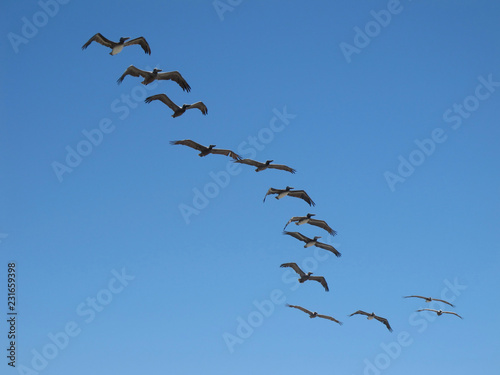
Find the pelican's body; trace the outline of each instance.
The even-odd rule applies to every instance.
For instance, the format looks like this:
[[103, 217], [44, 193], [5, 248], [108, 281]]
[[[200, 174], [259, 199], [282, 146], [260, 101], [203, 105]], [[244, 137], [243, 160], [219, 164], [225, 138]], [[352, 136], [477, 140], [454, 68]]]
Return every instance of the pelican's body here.
[[335, 322], [339, 324], [340, 325], [344, 324], [343, 323], [330, 316], [323, 315], [316, 312], [313, 312], [309, 310], [297, 305], [293, 305], [287, 304], [287, 306], [293, 308], [298, 309], [308, 314], [309, 316], [309, 318], [315, 318], [317, 317], [330, 320]]
[[117, 81], [119, 85], [127, 75], [145, 78], [141, 83], [147, 85], [157, 80], [171, 80], [175, 82], [185, 91], [189, 92], [191, 89], [189, 85], [186, 81], [178, 71], [165, 72], [161, 73], [163, 71], [160, 69], [154, 68], [153, 71], [147, 71], [139, 69], [132, 65], [130, 65], [127, 69]]
[[255, 171], [258, 172], [268, 169], [268, 168], [275, 169], [283, 170], [289, 172], [293, 174], [296, 172], [294, 169], [287, 166], [286, 165], [272, 164], [273, 160], [268, 160], [264, 163], [263, 163], [249, 159], [242, 159], [234, 162], [250, 165], [256, 167]]
[[193, 104], [184, 104], [180, 107], [174, 103], [164, 94], [158, 94], [146, 98], [144, 102], [149, 103], [155, 100], [159, 100], [162, 102], [175, 112], [172, 116], [174, 118], [181, 116], [185, 111], [192, 108], [196, 108], [200, 110], [204, 116], [208, 113], [207, 108], [203, 102], [197, 102]]
[[429, 297], [427, 297], [416, 295], [412, 295], [408, 296], [404, 296], [404, 298], [418, 298], [425, 299], [423, 300], [427, 303], [429, 303], [432, 301], [437, 301], [442, 302], [449, 305], [453, 307], [455, 307], [455, 305], [451, 304], [451, 303], [441, 299], [437, 299]]
[[265, 201], [267, 196], [271, 194], [277, 194], [276, 199], [281, 199], [287, 196], [294, 197], [296, 197], [302, 199], [306, 202], [311, 206], [315, 206], [315, 204], [312, 200], [304, 190], [291, 190], [295, 188], [288, 186], [284, 189], [279, 189], [273, 188], [271, 187], [267, 192], [263, 200], [264, 203]]
[[455, 315], [460, 318], [463, 319], [461, 316], [454, 312], [439, 310], [437, 310], [425, 308], [424, 309], [420, 309], [416, 311], [418, 312], [425, 311], [429, 311], [434, 312], [439, 316], [440, 316], [444, 314], [448, 314]]
[[209, 147], [204, 146], [197, 143], [191, 140], [181, 140], [177, 141], [171, 141], [170, 143], [173, 145], [184, 145], [190, 147], [199, 151], [202, 151], [198, 154], [201, 158], [210, 154], [218, 154], [228, 156], [236, 160], [242, 159], [239, 155], [230, 150], [222, 149], [215, 149], [216, 145], [209, 145]]
[[390, 325], [387, 319], [378, 316], [374, 313], [368, 313], [361, 310], [359, 310], [349, 315], [350, 316], [356, 315], [357, 314], [366, 316], [368, 320], [376, 319], [377, 320], [384, 324], [391, 333], [393, 330]]
[[121, 52], [125, 46], [137, 44], [142, 47], [146, 54], [151, 54], [151, 51], [149, 45], [144, 37], [140, 37], [130, 40], [129, 41], [130, 37], [121, 37], [119, 42], [114, 42], [106, 38], [101, 34], [97, 33], [85, 43], [82, 47], [82, 49], [85, 49], [94, 41], [103, 45], [107, 47], [111, 48], [110, 55], [115, 55]]
[[329, 289], [325, 278], [321, 276], [312, 276], [312, 272], [304, 273], [296, 263], [285, 263], [279, 266], [283, 268], [287, 267], [292, 268], [298, 275], [299, 273], [300, 278], [298, 279], [299, 283], [303, 283], [306, 281], [310, 280], [319, 282], [324, 287], [325, 291], [329, 292]]
[[325, 230], [333, 236], [337, 235], [336, 231], [331, 228], [325, 221], [321, 220], [314, 219], [311, 217], [316, 215], [314, 214], [308, 213], [307, 216], [299, 217], [292, 217], [285, 226], [284, 229], [292, 222], [295, 222], [296, 225], [310, 224], [311, 225], [317, 226]]
[[293, 237], [305, 243], [304, 248], [309, 248], [307, 247], [315, 246], [329, 251], [333, 253], [338, 257], [340, 257], [341, 253], [335, 249], [332, 245], [326, 244], [318, 241], [319, 238], [321, 238], [320, 236], [316, 236], [312, 239], [305, 236], [298, 232], [290, 232], [284, 231], [283, 234], [292, 236]]

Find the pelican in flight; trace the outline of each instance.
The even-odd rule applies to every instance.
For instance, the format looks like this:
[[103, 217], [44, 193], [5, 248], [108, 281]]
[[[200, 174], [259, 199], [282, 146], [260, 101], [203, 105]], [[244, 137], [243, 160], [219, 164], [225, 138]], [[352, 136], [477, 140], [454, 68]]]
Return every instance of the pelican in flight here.
[[317, 236], [312, 239], [305, 236], [298, 232], [290, 232], [284, 231], [283, 234], [292, 236], [293, 237], [301, 241], [305, 242], [304, 248], [309, 248], [307, 247], [315, 246], [329, 251], [333, 253], [339, 258], [342, 254], [338, 251], [331, 245], [323, 243], [317, 241], [317, 240], [322, 237], [318, 236]]
[[178, 71], [159, 73], [163, 71], [160, 69], [154, 68], [152, 72], [139, 69], [132, 65], [130, 65], [122, 75], [122, 76], [118, 78], [117, 83], [120, 84], [128, 74], [135, 77], [142, 77], [145, 79], [140, 83], [147, 85], [151, 83], [156, 80], [171, 80], [175, 82], [185, 91], [189, 92], [192, 89], [186, 81]]
[[128, 41], [129, 37], [121, 37], [119, 42], [114, 42], [109, 40], [99, 33], [97, 33], [91, 38], [82, 46], [82, 50], [85, 49], [94, 41], [112, 49], [109, 55], [116, 55], [122, 51], [123, 47], [136, 44], [140, 45], [142, 47], [146, 54], [151, 54], [150, 46], [147, 42], [144, 37], [139, 37]]
[[437, 301], [442, 302], [451, 306], [451, 307], [455, 307], [455, 305], [451, 304], [451, 303], [441, 299], [437, 299], [429, 297], [425, 297], [416, 295], [411, 295], [409, 296], [404, 296], [404, 298], [410, 298], [414, 297], [415, 298], [419, 298], [423, 299], [428, 303], [432, 301]]
[[333, 236], [334, 236], [338, 233], [330, 227], [325, 221], [321, 220], [313, 219], [312, 216], [317, 216], [314, 214], [308, 213], [307, 216], [296, 217], [292, 217], [288, 222], [283, 229], [287, 229], [286, 228], [291, 222], [295, 222], [296, 225], [308, 224], [312, 225], [317, 226], [325, 230]]
[[273, 164], [269, 164], [273, 162], [273, 160], [268, 160], [264, 163], [263, 163], [249, 159], [242, 159], [234, 162], [238, 163], [245, 164], [257, 167], [254, 171], [259, 172], [268, 169], [268, 168], [275, 169], [283, 170], [289, 172], [293, 174], [296, 172], [295, 169], [289, 167], [285, 165]]
[[273, 188], [271, 187], [266, 194], [263, 201], [265, 202], [267, 195], [273, 194], [277, 194], [276, 199], [280, 199], [286, 196], [295, 197], [302, 199], [307, 202], [310, 206], [315, 206], [315, 204], [312, 200], [304, 190], [291, 190], [295, 188], [287, 186], [285, 189], [279, 189]]
[[335, 322], [339, 324], [340, 325], [344, 324], [343, 323], [330, 316], [318, 314], [317, 312], [312, 312], [300, 306], [287, 304], [288, 307], [295, 308], [300, 310], [308, 314], [310, 318], [315, 318], [317, 317], [327, 319]]
[[193, 104], [183, 104], [181, 108], [174, 103], [164, 94], [158, 94], [146, 98], [144, 102], [149, 103], [155, 100], [159, 100], [162, 102], [174, 111], [173, 118], [180, 116], [188, 109], [196, 108], [200, 110], [205, 116], [208, 112], [207, 108], [203, 102], [197, 102]]
[[199, 144], [191, 140], [179, 140], [177, 141], [171, 141], [170, 144], [175, 145], [184, 145], [190, 147], [199, 151], [202, 151], [198, 155], [201, 157], [207, 156], [209, 154], [216, 154], [228, 156], [236, 160], [242, 159], [239, 155], [230, 150], [222, 149], [215, 149], [216, 145], [211, 145], [208, 147]]
[[313, 280], [319, 282], [324, 287], [325, 291], [329, 292], [329, 289], [325, 278], [321, 276], [312, 276], [312, 272], [308, 272], [307, 274], [302, 271], [296, 263], [285, 263], [280, 265], [281, 268], [289, 267], [293, 269], [296, 273], [300, 275], [300, 278], [298, 279], [299, 283], [303, 283], [308, 280]]
[[464, 319], [461, 316], [454, 312], [445, 311], [441, 310], [437, 310], [425, 308], [424, 309], [420, 309], [416, 311], [418, 312], [425, 311], [430, 311], [434, 312], [439, 316], [441, 316], [443, 314], [448, 314], [455, 315], [462, 319]]
[[391, 333], [393, 330], [390, 325], [387, 319], [380, 317], [374, 314], [373, 312], [370, 314], [361, 310], [359, 310], [348, 316], [352, 316], [358, 314], [367, 316], [367, 319], [370, 320], [375, 319], [383, 323]]

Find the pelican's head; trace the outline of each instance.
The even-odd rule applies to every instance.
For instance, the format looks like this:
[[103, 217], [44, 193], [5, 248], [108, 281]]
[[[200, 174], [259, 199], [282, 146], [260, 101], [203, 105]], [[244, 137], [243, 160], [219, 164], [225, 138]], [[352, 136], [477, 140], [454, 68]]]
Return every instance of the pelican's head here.
[[315, 235], [314, 240], [320, 239], [318, 238], [323, 238], [320, 236], [316, 236]]
[[314, 214], [308, 213], [307, 216], [309, 218], [313, 216], [316, 216], [316, 214]]
[[215, 147], [217, 146], [215, 145], [209, 145], [209, 148], [210, 150], [214, 148]]
[[294, 189], [294, 187], [287, 186], [285, 190], [288, 191], [292, 189]]
[[307, 275], [307, 276], [311, 276], [313, 273], [312, 272], [308, 272]]
[[126, 40], [130, 39], [130, 37], [121, 37], [120, 39], [120, 43], [124, 43]]
[[265, 164], [268, 165], [274, 161], [275, 160], [267, 160]]
[[154, 68], [152, 73], [154, 74], [158, 74], [156, 73], [163, 71], [160, 69]]

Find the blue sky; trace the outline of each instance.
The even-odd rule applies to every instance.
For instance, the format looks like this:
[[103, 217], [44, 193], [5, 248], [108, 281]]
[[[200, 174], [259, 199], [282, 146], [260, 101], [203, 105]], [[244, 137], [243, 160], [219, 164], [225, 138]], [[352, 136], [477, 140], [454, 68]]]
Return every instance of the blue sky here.
[[[168, 373], [187, 374], [323, 373], [328, 374], [465, 374], [494, 371], [499, 365], [498, 322], [491, 311], [498, 310], [500, 181], [498, 174], [500, 98], [499, 3], [488, 1], [335, 1], [202, 1], [88, 2], [6, 2], [1, 5], [2, 98], [0, 256], [0, 278], [6, 286], [8, 262], [16, 262], [17, 282], [16, 368], [9, 367], [5, 356], [0, 365], [8, 374]], [[228, 157], [213, 155], [200, 159], [195, 150], [168, 143], [183, 138], [240, 152], [243, 157], [289, 165], [298, 171], [295, 175], [273, 169], [257, 173], [250, 166], [235, 166]], [[290, 217], [315, 213], [339, 233], [333, 238], [317, 227], [291, 225], [286, 229], [321, 238], [343, 253], [340, 259], [281, 234]], [[138, 78], [128, 77], [118, 86], [116, 80], [130, 64], [142, 69], [179, 70], [193, 89], [188, 94], [170, 80], [143, 86]], [[144, 36], [152, 47], [150, 56], [134, 45], [111, 57], [107, 48], [93, 42], [84, 52], [80, 47], [97, 31], [110, 39]], [[412, 293], [451, 300], [463, 319], [414, 313], [426, 303], [401, 297]], [[145, 104], [144, 97], [165, 92], [178, 105], [203, 101], [209, 109], [207, 117], [194, 109], [173, 120], [171, 111], [160, 102]], [[282, 188], [288, 185], [306, 190], [317, 205], [313, 208], [296, 198], [262, 200], [269, 187]], [[298, 286], [291, 271], [278, 266], [290, 261], [328, 279], [330, 293], [311, 281]], [[343, 320], [343, 327], [286, 307], [287, 302]], [[380, 323], [349, 314], [360, 309], [387, 317], [395, 332], [391, 333]], [[2, 312], [2, 348], [8, 349], [6, 312]], [[7, 289], [3, 286], [2, 305], [7, 308]], [[54, 166], [65, 167], [58, 175]]]

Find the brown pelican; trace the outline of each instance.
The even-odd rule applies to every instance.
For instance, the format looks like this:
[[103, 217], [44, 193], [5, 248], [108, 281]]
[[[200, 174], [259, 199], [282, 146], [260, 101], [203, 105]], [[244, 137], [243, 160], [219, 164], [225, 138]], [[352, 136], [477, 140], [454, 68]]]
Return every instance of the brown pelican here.
[[280, 199], [286, 196], [288, 196], [300, 198], [307, 202], [310, 206], [315, 206], [315, 204], [312, 200], [304, 190], [290, 190], [295, 188], [291, 187], [288, 186], [284, 189], [276, 189], [271, 187], [266, 194], [263, 201], [265, 202], [267, 195], [273, 194], [277, 194], [276, 199]]
[[438, 310], [423, 308], [425, 309], [421, 309], [417, 310], [417, 312], [426, 311], [430, 311], [434, 312], [439, 316], [441, 316], [443, 314], [450, 314], [455, 315], [462, 319], [464, 319], [461, 316], [454, 312], [453, 312]]
[[280, 265], [281, 268], [289, 267], [293, 269], [294, 271], [300, 275], [300, 278], [298, 279], [299, 283], [303, 283], [308, 280], [313, 280], [321, 283], [321, 284], [328, 293], [329, 289], [325, 278], [321, 276], [311, 276], [313, 272], [309, 272], [306, 274], [302, 271], [296, 263], [285, 263]]
[[259, 162], [249, 159], [242, 159], [234, 162], [245, 164], [257, 167], [255, 170], [257, 172], [270, 168], [272, 169], [276, 169], [283, 170], [289, 172], [293, 174], [297, 171], [289, 167], [284, 165], [272, 164], [273, 160], [268, 160], [264, 163]]
[[388, 320], [384, 318], [380, 317], [376, 315], [372, 312], [371, 314], [365, 312], [361, 310], [359, 310], [348, 316], [352, 316], [358, 314], [367, 316], [367, 318], [368, 320], [375, 319], [383, 323], [388, 329], [391, 333], [393, 331], [389, 324]]
[[437, 301], [442, 302], [449, 305], [453, 307], [455, 307], [455, 305], [451, 304], [451, 303], [444, 300], [432, 298], [430, 297], [426, 297], [415, 295], [411, 295], [409, 296], [404, 296], [404, 298], [412, 298], [412, 297], [424, 299], [426, 303], [427, 302], [428, 303], [432, 301]]
[[112, 49], [109, 55], [115, 55], [121, 52], [124, 46], [135, 45], [133, 44], [138, 44], [142, 47], [146, 54], [151, 54], [151, 51], [149, 45], [144, 37], [140, 37], [127, 41], [130, 37], [121, 37], [119, 42], [114, 42], [109, 40], [103, 36], [99, 32], [91, 38], [82, 46], [82, 50], [87, 48], [93, 41], [95, 41], [103, 45]]
[[317, 236], [312, 239], [305, 236], [298, 232], [290, 232], [284, 231], [283, 234], [292, 236], [293, 237], [300, 240], [301, 241], [305, 242], [304, 248], [309, 248], [307, 247], [315, 246], [329, 251], [333, 253], [338, 257], [340, 257], [341, 253], [336, 250], [332, 245], [330, 245], [316, 241], [322, 237], [318, 236]]
[[205, 116], [208, 112], [207, 108], [203, 102], [197, 102], [193, 104], [183, 104], [181, 108], [174, 103], [164, 94], [158, 94], [146, 98], [144, 102], [149, 103], [154, 100], [159, 100], [161, 101], [174, 111], [173, 118], [180, 116], [188, 109], [195, 108], [199, 109]]
[[292, 217], [288, 222], [283, 229], [287, 229], [286, 228], [291, 222], [295, 222], [296, 225], [308, 224], [312, 225], [317, 226], [325, 230], [333, 236], [334, 236], [338, 233], [330, 227], [328, 225], [325, 221], [321, 220], [313, 219], [312, 216], [316, 216], [317, 215], [313, 214], [308, 213], [307, 216], [297, 217]]
[[216, 145], [211, 145], [208, 147], [203, 146], [191, 140], [180, 140], [178, 141], [171, 141], [170, 144], [175, 145], [184, 145], [190, 147], [199, 151], [201, 151], [199, 155], [201, 157], [207, 156], [209, 154], [216, 154], [228, 156], [236, 160], [242, 159], [239, 155], [230, 150], [222, 149], [215, 149]]
[[300, 306], [287, 304], [288, 307], [295, 308], [300, 310], [308, 314], [310, 318], [315, 318], [317, 317], [327, 319], [335, 322], [339, 324], [340, 325], [344, 324], [343, 323], [330, 316], [323, 315], [319, 314], [316, 312], [312, 312]]
[[136, 77], [142, 76], [145, 79], [140, 83], [147, 85], [151, 83], [156, 80], [171, 80], [179, 84], [180, 87], [185, 91], [189, 92], [191, 89], [189, 85], [178, 71], [175, 71], [160, 73], [163, 70], [155, 68], [152, 72], [141, 70], [132, 65], [131, 64], [117, 81], [119, 85], [124, 79], [128, 75]]

